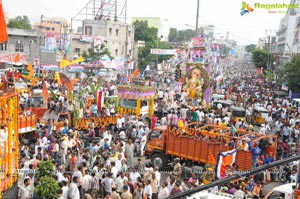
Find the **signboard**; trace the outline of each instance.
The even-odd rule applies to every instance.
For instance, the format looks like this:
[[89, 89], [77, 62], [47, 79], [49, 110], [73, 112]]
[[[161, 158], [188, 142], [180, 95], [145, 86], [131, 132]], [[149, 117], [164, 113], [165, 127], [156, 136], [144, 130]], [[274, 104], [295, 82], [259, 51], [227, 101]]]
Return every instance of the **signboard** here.
[[81, 42], [92, 43], [94, 40], [93, 36], [86, 36], [82, 35], [81, 37], [80, 35], [80, 40]]
[[177, 50], [175, 49], [151, 49], [150, 54], [161, 55], [175, 55]]

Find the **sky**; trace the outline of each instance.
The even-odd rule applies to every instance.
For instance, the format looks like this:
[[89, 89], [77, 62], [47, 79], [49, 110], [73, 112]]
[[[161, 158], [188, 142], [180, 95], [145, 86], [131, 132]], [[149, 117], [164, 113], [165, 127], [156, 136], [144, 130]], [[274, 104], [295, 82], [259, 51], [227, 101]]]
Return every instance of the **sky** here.
[[[241, 16], [240, 13], [242, 5], [242, 1], [246, 1], [252, 8], [257, 3], [267, 3], [271, 4], [276, 3], [284, 3], [288, 4], [290, 0], [204, 0], [200, 0], [199, 13], [199, 25], [211, 24], [215, 25], [215, 34], [221, 35], [225, 35], [228, 30], [230, 39], [236, 40], [240, 44], [245, 45], [258, 42], [258, 38], [266, 36], [266, 30], [271, 30], [274, 34], [278, 29], [280, 20], [286, 14], [280, 13], [268, 13], [268, 10], [255, 8], [253, 12]], [[180, 29], [185, 29], [195, 27], [196, 22], [197, 0], [187, 0], [183, 1], [175, 0], [128, 0], [127, 13], [130, 23], [130, 17], [158, 17], [169, 20], [171, 26]], [[2, 0], [3, 4], [4, 10], [10, 16], [27, 15], [32, 21], [39, 20], [41, 15], [48, 17], [62, 17], [70, 20], [91, 0]], [[118, 1], [123, 2], [126, 0], [119, 0]], [[284, 9], [280, 11], [286, 11]], [[189, 27], [185, 25], [187, 23]]]

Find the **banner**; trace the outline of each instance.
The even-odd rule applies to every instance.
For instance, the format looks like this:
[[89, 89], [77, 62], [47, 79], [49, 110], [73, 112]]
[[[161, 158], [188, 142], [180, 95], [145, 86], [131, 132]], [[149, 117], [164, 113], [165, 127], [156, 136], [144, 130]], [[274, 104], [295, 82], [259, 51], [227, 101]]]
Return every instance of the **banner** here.
[[225, 152], [220, 152], [219, 156], [218, 154], [218, 159], [216, 167], [216, 174], [219, 179], [223, 176], [224, 176], [226, 170], [226, 166], [232, 166], [232, 165], [235, 161], [237, 150], [238, 149], [236, 149]]
[[13, 62], [16, 56], [20, 57], [19, 58], [19, 62], [26, 62], [27, 60], [27, 54], [25, 53], [16, 53], [12, 54], [0, 54], [0, 62]]
[[62, 49], [66, 52], [69, 52], [70, 50], [71, 41], [70, 36], [69, 34], [62, 34], [62, 35], [58, 33], [45, 33], [45, 44], [44, 49], [48, 51], [58, 51], [58, 49]]
[[94, 51], [96, 52], [100, 50], [101, 50], [101, 46], [103, 43], [103, 38], [100, 36], [95, 36], [93, 37], [94, 47]]
[[97, 94], [97, 105], [99, 113], [101, 111], [102, 111], [103, 106], [104, 102], [104, 95], [103, 91], [98, 91]]
[[61, 70], [59, 66], [58, 65], [46, 64], [42, 64], [40, 69], [42, 70], [51, 71], [60, 71]]
[[151, 49], [150, 54], [161, 55], [175, 55], [177, 50], [175, 49]]
[[193, 37], [192, 39], [191, 46], [192, 48], [196, 48], [203, 47], [203, 43], [201, 38], [199, 37]]

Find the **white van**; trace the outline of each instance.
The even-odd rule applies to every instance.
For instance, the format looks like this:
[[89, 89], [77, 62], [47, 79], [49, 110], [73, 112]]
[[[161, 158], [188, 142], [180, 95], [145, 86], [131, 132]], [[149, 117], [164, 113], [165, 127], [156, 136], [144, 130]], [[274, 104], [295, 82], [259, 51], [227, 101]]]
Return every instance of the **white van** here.
[[265, 195], [264, 199], [293, 199], [294, 197], [294, 191], [296, 187], [296, 183], [289, 183], [291, 184], [286, 184], [279, 186], [276, 187], [272, 189]]
[[298, 102], [298, 107], [300, 104], [300, 98], [294, 98], [292, 101], [292, 106], [294, 106], [295, 107]]

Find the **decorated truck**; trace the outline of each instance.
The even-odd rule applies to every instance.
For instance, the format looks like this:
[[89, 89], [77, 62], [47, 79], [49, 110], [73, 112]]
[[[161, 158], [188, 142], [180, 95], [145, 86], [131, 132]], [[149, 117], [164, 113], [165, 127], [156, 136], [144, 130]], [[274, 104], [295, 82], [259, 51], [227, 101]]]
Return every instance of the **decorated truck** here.
[[73, 126], [78, 130], [87, 130], [89, 126], [89, 125], [93, 120], [95, 128], [100, 128], [103, 122], [106, 126], [113, 124], [117, 124], [116, 123], [118, 117], [116, 115], [114, 116], [96, 117], [82, 118], [78, 119], [74, 122], [69, 112], [64, 112], [58, 113], [58, 114], [54, 111], [47, 110], [44, 114], [41, 120], [41, 123], [46, 124], [49, 119], [53, 124], [54, 124], [57, 131], [63, 130], [66, 120], [68, 120], [68, 126], [69, 128]]
[[141, 119], [141, 120], [146, 121], [147, 119], [151, 119], [154, 113], [154, 100], [156, 93], [156, 91], [155, 87], [150, 86], [136, 85], [120, 85], [122, 86], [118, 86], [118, 87], [119, 111], [120, 114], [131, 114], [135, 115]]
[[[226, 127], [212, 126], [208, 126], [196, 127], [192, 125], [181, 128], [164, 126], [156, 127], [154, 130], [162, 132], [161, 133], [159, 138], [155, 138], [149, 141], [146, 146], [146, 154], [153, 164], [161, 169], [166, 167], [170, 161], [171, 161], [175, 158], [180, 158], [181, 162], [189, 167], [193, 165], [211, 165], [214, 167], [220, 153], [229, 151], [236, 148], [230, 148], [230, 140], [234, 139], [238, 143], [244, 138], [248, 137], [254, 138], [250, 141], [253, 143], [265, 138], [272, 140], [277, 140], [276, 137], [270, 136], [265, 136], [254, 132], [248, 133], [242, 130], [238, 130], [238, 137], [232, 137], [230, 134], [231, 131]], [[252, 154], [250, 151], [240, 150], [236, 150], [235, 160], [234, 162], [238, 165], [241, 170], [250, 170], [252, 167]], [[276, 153], [276, 142], [274, 141], [272, 146], [267, 147], [267, 152], [273, 152], [274, 156]]]

